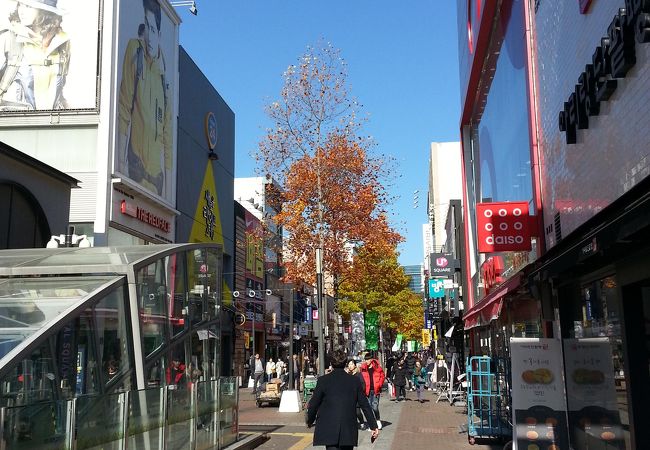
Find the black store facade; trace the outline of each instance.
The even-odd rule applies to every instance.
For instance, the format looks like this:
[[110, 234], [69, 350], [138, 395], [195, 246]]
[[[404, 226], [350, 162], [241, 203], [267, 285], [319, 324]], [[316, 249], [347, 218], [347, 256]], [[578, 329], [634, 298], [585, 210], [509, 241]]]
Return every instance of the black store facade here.
[[0, 141], [0, 249], [19, 248], [44, 248], [52, 235], [64, 234], [67, 229], [70, 206], [70, 190], [77, 187], [77, 180], [26, 154]]
[[[591, 448], [590, 431], [584, 429], [584, 419], [580, 413], [599, 414], [601, 419], [614, 424], [613, 432], [622, 437], [622, 441], [612, 448], [650, 448], [650, 435], [644, 430], [650, 422], [650, 415], [646, 403], [650, 396], [650, 180], [645, 180], [582, 226], [570, 238], [562, 241], [545, 255], [529, 278], [533, 291], [539, 292], [548, 314], [559, 316], [559, 333], [563, 340], [571, 437], [576, 448]], [[593, 405], [572, 409], [572, 401], [581, 394], [573, 391], [573, 387], [591, 381], [598, 388]], [[598, 343], [600, 347], [575, 355], [572, 344], [581, 340]], [[571, 368], [576, 359], [592, 368], [590, 372], [583, 370], [579, 373]], [[608, 403], [613, 407], [602, 406]]]

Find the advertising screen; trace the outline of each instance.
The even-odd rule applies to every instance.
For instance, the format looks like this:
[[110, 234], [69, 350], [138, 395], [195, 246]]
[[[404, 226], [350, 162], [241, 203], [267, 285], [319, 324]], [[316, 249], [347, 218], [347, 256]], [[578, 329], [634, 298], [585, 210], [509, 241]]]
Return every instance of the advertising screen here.
[[0, 115], [40, 111], [91, 110], [97, 108], [98, 61], [99, 0], [0, 0]]
[[178, 25], [167, 10], [156, 0], [121, 0], [119, 12], [117, 86], [117, 131], [115, 157], [116, 171], [135, 182], [148, 191], [172, 203], [174, 198], [173, 166], [175, 162], [175, 130], [178, 54]]

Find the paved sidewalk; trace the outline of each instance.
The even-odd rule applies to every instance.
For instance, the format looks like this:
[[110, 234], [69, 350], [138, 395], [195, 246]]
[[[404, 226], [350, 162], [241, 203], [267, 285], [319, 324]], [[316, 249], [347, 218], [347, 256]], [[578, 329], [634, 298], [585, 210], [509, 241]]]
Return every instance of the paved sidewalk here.
[[[415, 392], [409, 392], [407, 397], [412, 400], [397, 402], [389, 399], [385, 392], [382, 396], [380, 403], [381, 418], [384, 425], [380, 437], [374, 444], [370, 444], [370, 433], [366, 431], [359, 431], [359, 450], [437, 450], [500, 450], [504, 445], [469, 445], [466, 432], [462, 432], [460, 427], [468, 421], [464, 407], [451, 406], [446, 402], [435, 403], [437, 396], [432, 392], [425, 392], [426, 403], [417, 403]], [[279, 413], [277, 407], [257, 407], [250, 389], [240, 389], [240, 405], [239, 422], [241, 431], [252, 430], [266, 432], [271, 438], [257, 449], [263, 450], [322, 450], [323, 447], [312, 447], [313, 429], [308, 429], [304, 423], [304, 412], [296, 413]]]

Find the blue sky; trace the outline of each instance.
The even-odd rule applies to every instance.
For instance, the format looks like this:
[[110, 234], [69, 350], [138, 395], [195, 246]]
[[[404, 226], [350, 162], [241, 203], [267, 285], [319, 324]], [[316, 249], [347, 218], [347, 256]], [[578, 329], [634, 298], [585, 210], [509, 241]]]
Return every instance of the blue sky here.
[[[321, 37], [339, 48], [349, 67], [349, 81], [352, 93], [363, 105], [370, 118], [363, 133], [373, 136], [379, 152], [393, 155], [398, 161], [395, 186], [390, 191], [397, 198], [392, 207], [392, 224], [407, 240], [399, 247], [401, 264], [416, 264], [422, 261], [422, 224], [427, 221], [426, 204], [429, 142], [457, 141], [460, 109], [458, 72], [456, 10], [455, 1], [425, 0], [388, 1], [377, 0], [197, 0], [198, 16], [192, 16], [183, 6], [177, 9], [183, 20], [180, 32], [180, 42], [236, 114], [236, 177], [253, 176], [256, 172], [251, 154], [269, 124], [263, 112], [264, 105], [278, 96], [282, 83], [281, 75], [288, 65], [294, 63], [310, 44], [316, 44]], [[414, 208], [413, 193], [419, 189], [418, 207]]]

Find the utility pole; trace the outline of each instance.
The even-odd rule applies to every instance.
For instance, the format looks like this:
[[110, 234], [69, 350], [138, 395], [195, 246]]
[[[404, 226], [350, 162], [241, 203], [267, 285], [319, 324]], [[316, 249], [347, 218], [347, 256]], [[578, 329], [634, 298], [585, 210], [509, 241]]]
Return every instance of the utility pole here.
[[322, 261], [322, 249], [316, 249], [316, 266], [317, 300], [317, 306], [319, 311], [318, 320], [318, 336], [318, 374], [323, 375], [325, 371], [325, 360], [324, 337], [324, 330], [323, 323], [326, 323], [326, 317], [324, 316], [325, 310], [323, 306], [323, 284]]
[[290, 289], [289, 308], [289, 322], [290, 326], [289, 333], [289, 361], [288, 359], [289, 390], [294, 390], [295, 383], [294, 385], [293, 370], [294, 364], [293, 357], [294, 335], [293, 331], [294, 315], [294, 288]]

